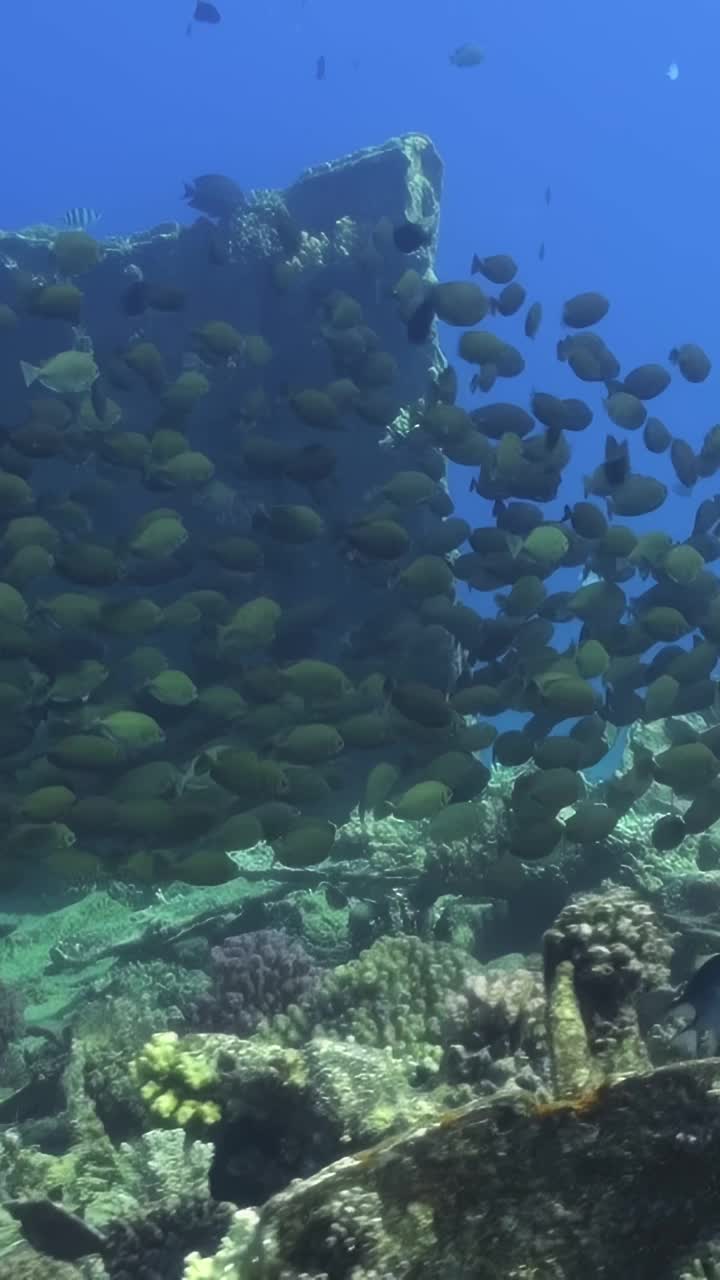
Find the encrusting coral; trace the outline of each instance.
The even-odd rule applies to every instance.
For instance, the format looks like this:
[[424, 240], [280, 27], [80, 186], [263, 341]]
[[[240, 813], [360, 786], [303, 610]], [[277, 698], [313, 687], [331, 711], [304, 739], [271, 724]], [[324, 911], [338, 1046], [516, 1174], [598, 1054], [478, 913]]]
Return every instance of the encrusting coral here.
[[640, 992], [667, 983], [672, 950], [670, 938], [650, 906], [628, 889], [618, 888], [578, 896], [568, 903], [544, 938], [545, 977], [548, 994], [548, 1020], [552, 1050], [554, 1079], [557, 1096], [572, 1096], [619, 1075], [649, 1069], [649, 1057], [639, 1029], [636, 1002]]

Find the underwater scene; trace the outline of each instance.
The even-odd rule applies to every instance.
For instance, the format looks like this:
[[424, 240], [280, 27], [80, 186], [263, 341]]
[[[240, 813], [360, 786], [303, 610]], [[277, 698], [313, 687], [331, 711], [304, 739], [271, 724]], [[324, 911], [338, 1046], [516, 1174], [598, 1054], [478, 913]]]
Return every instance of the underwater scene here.
[[339, 8], [324, 0], [275, 0], [253, 10], [236, 0], [160, 0], [152, 7], [29, 0], [6, 15], [0, 88], [5, 129], [0, 197], [0, 1280], [720, 1280], [720, 398], [717, 302], [717, 13], [701, 0], [686, 24], [666, 1], [590, 11], [564, 0], [542, 9], [520, 0]]

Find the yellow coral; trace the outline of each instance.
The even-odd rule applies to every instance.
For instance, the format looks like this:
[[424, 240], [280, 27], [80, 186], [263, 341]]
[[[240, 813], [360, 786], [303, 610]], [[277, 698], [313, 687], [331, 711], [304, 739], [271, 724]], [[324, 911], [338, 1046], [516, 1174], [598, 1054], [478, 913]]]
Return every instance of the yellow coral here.
[[152, 1111], [163, 1119], [168, 1119], [174, 1115], [180, 1104], [177, 1096], [172, 1090], [167, 1090], [156, 1096], [151, 1105]]
[[198, 1052], [194, 1053], [183, 1049], [177, 1033], [163, 1032], [154, 1035], [131, 1065], [131, 1076], [138, 1086], [142, 1097], [154, 1115], [184, 1127], [191, 1124], [216, 1125], [221, 1119], [221, 1109], [215, 1101], [200, 1097], [189, 1097], [185, 1095], [201, 1093], [217, 1082], [217, 1074], [209, 1062]]
[[202, 1102], [198, 1100], [186, 1100], [178, 1108], [174, 1118], [180, 1127], [187, 1127], [194, 1123], [199, 1123], [205, 1126], [209, 1127], [219, 1123], [222, 1117], [221, 1109], [215, 1102]]
[[217, 1080], [217, 1075], [208, 1064], [200, 1058], [191, 1056], [187, 1054], [181, 1054], [177, 1061], [175, 1068], [177, 1073], [188, 1086], [195, 1090], [200, 1090], [209, 1086]]

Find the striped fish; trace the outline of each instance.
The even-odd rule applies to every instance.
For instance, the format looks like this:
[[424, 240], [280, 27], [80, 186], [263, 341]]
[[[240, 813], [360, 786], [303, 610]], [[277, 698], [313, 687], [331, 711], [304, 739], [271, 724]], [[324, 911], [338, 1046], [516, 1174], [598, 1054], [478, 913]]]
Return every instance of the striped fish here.
[[63, 219], [65, 226], [75, 229], [85, 229], [98, 221], [102, 217], [101, 213], [92, 208], [81, 206], [69, 208], [65, 213]]

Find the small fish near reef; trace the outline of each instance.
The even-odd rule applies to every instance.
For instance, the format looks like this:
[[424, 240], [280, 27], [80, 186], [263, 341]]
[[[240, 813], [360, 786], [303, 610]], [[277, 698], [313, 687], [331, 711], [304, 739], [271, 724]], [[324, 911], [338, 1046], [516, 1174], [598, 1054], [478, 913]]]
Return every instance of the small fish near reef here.
[[204, 174], [186, 183], [183, 197], [190, 207], [212, 218], [223, 218], [231, 216], [236, 209], [245, 203], [244, 193], [235, 181], [221, 174]]
[[693, 1017], [673, 1038], [672, 1043], [677, 1052], [687, 1056], [696, 1056], [704, 1046], [713, 1055], [717, 1054], [720, 1043], [720, 954], [715, 954], [707, 959], [692, 975], [672, 1002], [668, 1012], [689, 1005], [694, 1012]]
[[186, 29], [186, 33], [188, 36], [192, 34], [193, 22], [215, 25], [221, 21], [221, 14], [215, 5], [205, 0], [197, 0], [195, 9]]
[[407, 220], [393, 228], [393, 241], [396, 249], [400, 252], [409, 254], [429, 245], [432, 239], [431, 233], [418, 223]]
[[87, 1224], [80, 1218], [48, 1199], [8, 1200], [3, 1207], [19, 1223], [25, 1238], [35, 1249], [49, 1257], [65, 1262], [76, 1261], [92, 1253], [102, 1252], [108, 1242], [106, 1236]]
[[63, 217], [63, 222], [65, 226], [73, 230], [85, 230], [99, 221], [102, 216], [100, 212], [91, 207], [81, 206], [76, 206], [67, 209]]

